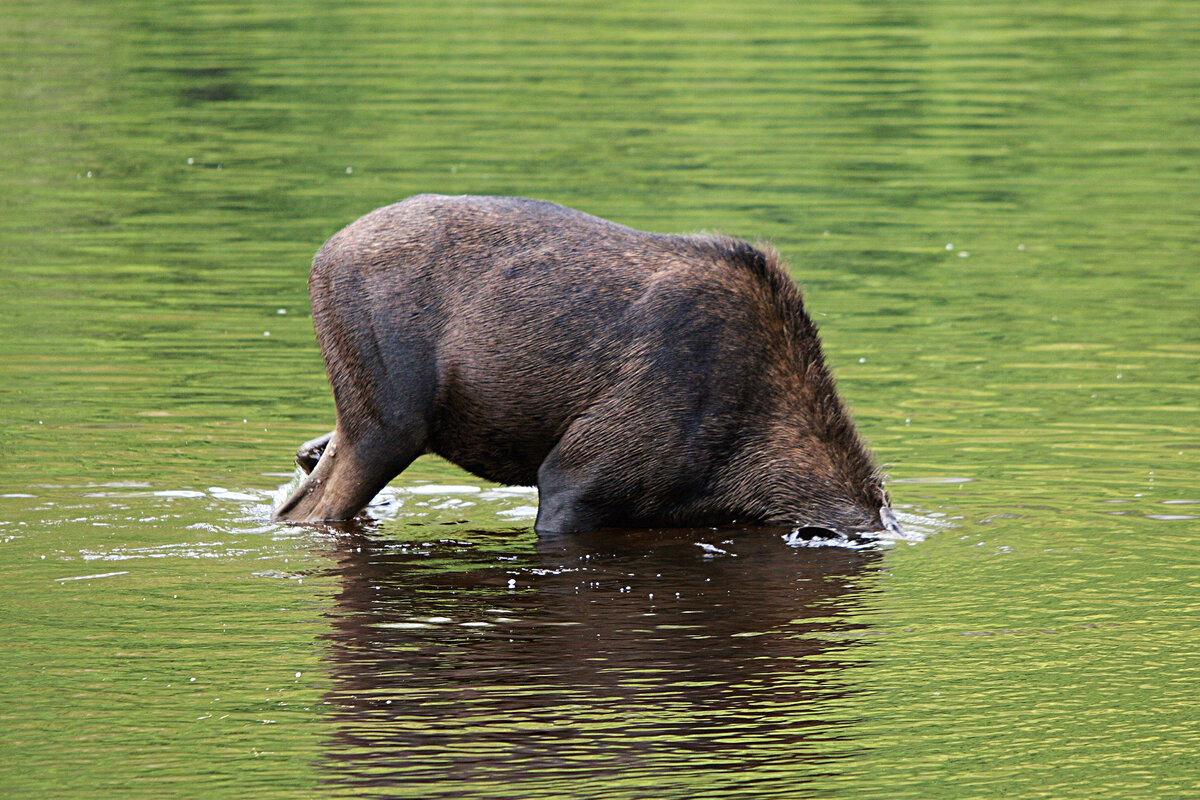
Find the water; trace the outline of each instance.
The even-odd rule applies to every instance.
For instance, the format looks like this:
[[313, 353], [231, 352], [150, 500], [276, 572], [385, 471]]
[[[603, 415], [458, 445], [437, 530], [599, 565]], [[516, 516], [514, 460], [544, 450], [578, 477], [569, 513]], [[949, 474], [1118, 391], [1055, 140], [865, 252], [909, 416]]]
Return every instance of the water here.
[[[0, 614], [0, 785], [10, 797], [314, 796], [425, 797], [1185, 797], [1199, 794], [1200, 568], [1200, 300], [1196, 123], [1200, 14], [1190, 2], [1131, 4], [666, 3], [314, 4], [64, 3], [6, 3], [0, 28], [0, 420]], [[490, 487], [437, 460], [422, 459], [392, 486], [357, 530], [282, 527], [266, 521], [299, 443], [329, 429], [334, 415], [306, 307], [306, 264], [325, 237], [366, 211], [420, 191], [514, 194], [551, 199], [648, 231], [714, 230], [775, 242], [802, 283], [844, 394], [891, 477], [890, 494], [917, 540], [863, 551], [802, 547], [753, 531], [644, 532], [539, 542], [530, 529], [535, 495]]]

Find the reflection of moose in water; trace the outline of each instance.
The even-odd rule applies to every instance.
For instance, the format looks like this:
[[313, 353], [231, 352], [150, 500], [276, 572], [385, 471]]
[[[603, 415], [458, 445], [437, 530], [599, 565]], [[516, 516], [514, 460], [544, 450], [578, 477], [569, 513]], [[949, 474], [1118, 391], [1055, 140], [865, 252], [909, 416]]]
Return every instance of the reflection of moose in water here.
[[515, 785], [571, 780], [607, 781], [641, 772], [641, 786], [683, 786], [704, 773], [708, 788], [790, 770], [789, 781], [829, 771], [828, 762], [845, 754], [835, 700], [847, 694], [837, 653], [854, 641], [857, 584], [877, 570], [879, 552], [790, 548], [776, 535], [761, 529], [752, 532], [638, 531], [539, 540], [535, 551], [513, 545], [511, 534], [455, 531], [455, 540], [406, 544], [356, 535], [343, 539], [337, 554], [341, 587], [329, 640], [331, 721], [338, 725], [331, 753], [334, 782], [375, 786], [421, 786], [420, 796], [490, 796], [479, 788], [494, 783], [495, 796], [522, 797]]

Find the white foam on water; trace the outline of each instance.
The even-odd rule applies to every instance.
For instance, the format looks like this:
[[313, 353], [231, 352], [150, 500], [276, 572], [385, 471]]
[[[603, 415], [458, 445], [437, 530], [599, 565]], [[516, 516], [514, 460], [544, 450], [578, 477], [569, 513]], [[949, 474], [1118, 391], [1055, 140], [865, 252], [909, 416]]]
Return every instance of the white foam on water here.
[[209, 487], [208, 492], [215, 498], [224, 500], [245, 501], [258, 501], [263, 498], [243, 492], [225, 489], [221, 487]]
[[483, 495], [484, 499], [491, 499], [495, 497], [513, 496], [536, 495], [538, 491], [536, 487], [516, 486], [502, 486], [498, 487], [493, 487], [485, 491]]
[[508, 519], [522, 519], [535, 518], [537, 514], [537, 506], [522, 505], [509, 509], [496, 512], [496, 516]]
[[452, 494], [473, 494], [482, 492], [482, 487], [470, 485], [436, 484], [424, 484], [399, 488], [395, 491], [401, 493], [427, 495]]
[[57, 582], [74, 581], [97, 579], [112, 577], [129, 574], [129, 571], [116, 571], [114, 572], [57, 578], [53, 579]]
[[916, 544], [922, 542], [929, 536], [942, 530], [953, 527], [953, 522], [938, 517], [946, 517], [942, 512], [932, 512], [925, 515], [893, 508], [893, 514], [901, 525], [902, 532], [884, 531], [873, 532], [856, 538], [848, 538], [839, 536], [815, 537], [802, 536], [799, 528], [781, 537], [788, 546], [810, 548], [832, 547], [854, 550], [859, 550], [873, 547], [894, 545], [898, 543]]
[[855, 550], [865, 549], [877, 546], [877, 542], [873, 539], [850, 539], [837, 536], [825, 537], [807, 537], [800, 534], [800, 530], [795, 530], [781, 537], [785, 544], [792, 547], [813, 548], [820, 548], [831, 547]]

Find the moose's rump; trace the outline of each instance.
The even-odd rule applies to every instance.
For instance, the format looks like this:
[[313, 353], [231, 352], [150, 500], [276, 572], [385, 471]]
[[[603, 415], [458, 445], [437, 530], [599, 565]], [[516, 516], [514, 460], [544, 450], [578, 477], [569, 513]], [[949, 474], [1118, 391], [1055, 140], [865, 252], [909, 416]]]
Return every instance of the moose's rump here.
[[419, 408], [428, 427], [428, 449], [487, 479], [510, 484], [534, 485], [539, 466], [575, 418], [630, 401], [639, 406], [626, 409], [662, 447], [681, 437], [695, 437], [741, 403], [771, 336], [763, 337], [762, 277], [744, 263], [745, 250], [762, 259], [761, 253], [731, 239], [648, 234], [554, 204], [511, 198], [442, 197], [425, 195], [374, 211], [333, 236], [316, 256], [310, 282], [315, 326], [334, 390], [340, 426], [353, 427], [354, 415], [368, 414], [376, 424]]

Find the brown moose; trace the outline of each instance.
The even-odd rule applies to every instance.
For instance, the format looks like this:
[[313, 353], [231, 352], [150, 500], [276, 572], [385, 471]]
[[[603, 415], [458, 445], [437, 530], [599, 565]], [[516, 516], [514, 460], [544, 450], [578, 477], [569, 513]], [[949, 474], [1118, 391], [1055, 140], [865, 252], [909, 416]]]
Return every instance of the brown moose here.
[[296, 459], [308, 475], [273, 515], [280, 521], [341, 521], [352, 517], [420, 454], [435, 453], [484, 479], [505, 484], [538, 486], [540, 503], [534, 528], [540, 533], [587, 531], [610, 526], [704, 526], [737, 523], [814, 527], [846, 535], [898, 529], [878, 472], [838, 395], [799, 291], [774, 254], [726, 237], [662, 235], [642, 232], [551, 203], [516, 198], [420, 195], [370, 213], [333, 236], [316, 255], [309, 282], [314, 324], [331, 383], [337, 411], [336, 430], [301, 447]]

